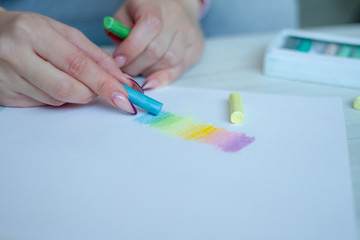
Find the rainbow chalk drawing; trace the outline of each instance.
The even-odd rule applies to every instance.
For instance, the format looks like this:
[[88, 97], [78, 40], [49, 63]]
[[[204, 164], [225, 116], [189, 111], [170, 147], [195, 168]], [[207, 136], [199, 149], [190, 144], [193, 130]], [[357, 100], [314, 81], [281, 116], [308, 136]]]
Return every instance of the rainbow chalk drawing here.
[[192, 140], [214, 146], [219, 149], [225, 152], [236, 152], [247, 146], [256, 140], [254, 137], [249, 137], [244, 133], [230, 132], [225, 129], [216, 127], [212, 125], [185, 116], [162, 111], [158, 116], [147, 114], [133, 120], [142, 124], [150, 126], [172, 137], [181, 138], [187, 140]]

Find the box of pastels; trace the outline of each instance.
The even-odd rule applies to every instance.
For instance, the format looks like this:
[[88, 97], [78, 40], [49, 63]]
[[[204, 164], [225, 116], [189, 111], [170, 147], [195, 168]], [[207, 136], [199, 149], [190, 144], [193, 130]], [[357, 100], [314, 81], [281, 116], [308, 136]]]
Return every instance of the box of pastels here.
[[264, 74], [271, 77], [279, 77], [283, 78], [310, 82], [324, 84], [360, 89], [360, 39], [352, 38], [295, 30], [283, 30], [267, 48], [264, 60]]

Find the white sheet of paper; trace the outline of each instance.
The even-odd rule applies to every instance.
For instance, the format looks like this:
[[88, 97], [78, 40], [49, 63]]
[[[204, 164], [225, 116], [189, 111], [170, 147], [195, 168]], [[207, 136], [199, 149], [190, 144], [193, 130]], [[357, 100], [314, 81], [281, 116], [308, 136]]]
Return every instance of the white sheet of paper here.
[[356, 239], [353, 203], [343, 115], [341, 101], [335, 98], [312, 98], [242, 93], [245, 119], [240, 125], [229, 124], [227, 99], [230, 91], [221, 91], [168, 87], [148, 94], [164, 103], [164, 110], [198, 119], [235, 132], [243, 132], [256, 138], [252, 144], [235, 153], [226, 153], [210, 145], [168, 136], [154, 128], [133, 121], [136, 117], [124, 115], [99, 99], [87, 106], [70, 105], [60, 108], [3, 109], [0, 113], [1, 132], [0, 137], [0, 239], [8, 239], [158, 239], [228, 239], [259, 239], [326, 240]]

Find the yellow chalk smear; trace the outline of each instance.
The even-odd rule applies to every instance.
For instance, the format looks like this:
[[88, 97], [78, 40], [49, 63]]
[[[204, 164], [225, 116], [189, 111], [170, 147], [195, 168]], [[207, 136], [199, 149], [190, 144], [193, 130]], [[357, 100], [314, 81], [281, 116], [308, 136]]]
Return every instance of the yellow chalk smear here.
[[200, 124], [188, 129], [179, 135], [183, 138], [187, 140], [194, 140], [199, 139], [207, 135], [216, 130], [217, 129], [212, 126], [204, 125], [205, 124]]
[[230, 122], [236, 124], [242, 122], [244, 118], [243, 109], [242, 98], [240, 94], [238, 93], [231, 93], [229, 97], [230, 115]]
[[207, 127], [198, 132], [192, 136], [192, 139], [197, 140], [207, 136], [214, 132], [218, 130], [218, 129], [212, 126], [207, 126]]

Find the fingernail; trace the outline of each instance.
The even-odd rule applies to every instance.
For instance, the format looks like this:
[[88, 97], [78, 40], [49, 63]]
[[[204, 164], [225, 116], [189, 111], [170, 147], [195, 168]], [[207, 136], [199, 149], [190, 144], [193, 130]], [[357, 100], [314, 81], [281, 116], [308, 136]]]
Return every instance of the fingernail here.
[[116, 65], [120, 68], [125, 65], [126, 61], [126, 57], [122, 56], [118, 56], [114, 58]]
[[143, 84], [142, 88], [144, 91], [148, 90], [152, 90], [160, 86], [161, 85], [161, 81], [158, 79], [151, 79], [153, 80], [148, 81]]
[[132, 77], [127, 74], [123, 74], [133, 83], [132, 89], [133, 88], [138, 91], [142, 93], [144, 93], [143, 89], [142, 88]]
[[127, 113], [132, 115], [136, 115], [137, 113], [137, 111], [135, 107], [134, 106], [123, 93], [119, 92], [115, 92], [112, 94], [112, 98], [113, 104], [119, 108]]

